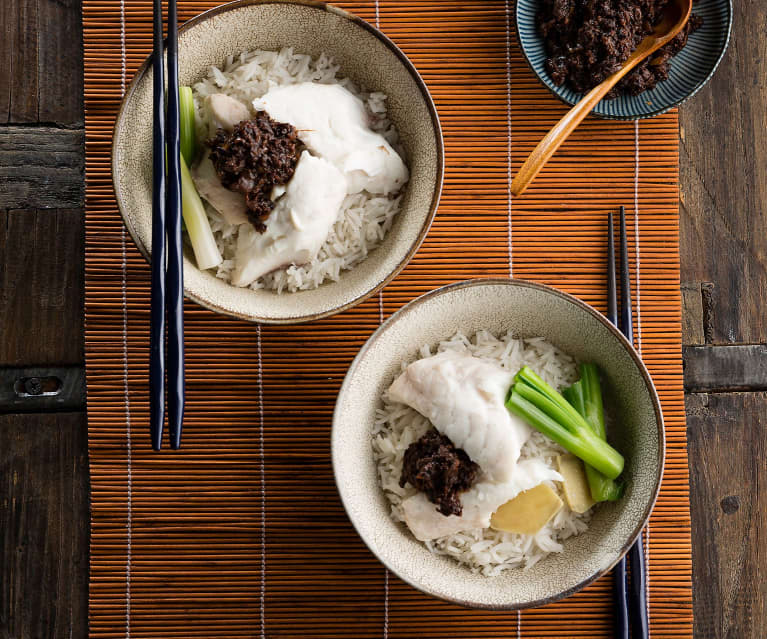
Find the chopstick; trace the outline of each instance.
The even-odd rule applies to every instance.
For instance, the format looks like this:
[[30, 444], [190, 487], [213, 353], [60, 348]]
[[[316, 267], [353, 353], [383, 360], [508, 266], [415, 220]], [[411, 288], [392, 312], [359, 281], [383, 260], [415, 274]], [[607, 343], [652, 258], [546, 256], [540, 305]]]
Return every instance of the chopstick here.
[[[153, 0], [153, 17], [154, 124], [153, 131], [153, 197], [150, 336], [150, 433], [153, 450], [161, 450], [165, 408], [165, 377], [167, 371], [167, 413], [171, 448], [176, 449], [180, 446], [184, 407], [183, 289], [183, 261], [181, 231], [180, 126], [179, 118], [177, 8], [175, 0], [168, 1], [168, 39], [167, 72], [168, 87], [166, 120], [163, 43], [163, 16], [161, 0]], [[165, 333], [167, 327], [167, 361], [165, 351]]]
[[151, 292], [150, 327], [150, 367], [149, 374], [150, 396], [150, 431], [152, 448], [158, 451], [161, 447], [164, 417], [165, 347], [165, 265], [166, 261], [165, 244], [166, 237], [165, 184], [165, 120], [162, 0], [153, 0], [153, 52], [152, 56], [153, 72], [153, 172], [152, 227]]
[[[615, 607], [615, 631], [614, 636], [618, 639], [629, 639], [629, 619], [626, 558], [622, 557], [613, 569], [613, 592]], [[608, 287], [608, 306], [607, 317], [613, 325], [618, 326], [617, 292], [615, 262], [614, 225], [612, 212], [608, 212], [608, 219], [607, 281]]]
[[180, 446], [184, 407], [183, 281], [183, 256], [181, 230], [181, 191], [179, 94], [178, 71], [178, 37], [176, 0], [168, 0], [168, 114], [167, 119], [168, 171], [166, 207], [166, 228], [168, 244], [167, 251], [166, 298], [168, 338], [167, 367], [168, 389], [168, 427], [171, 448], [177, 450]]
[[[649, 633], [647, 612], [646, 591], [646, 571], [644, 553], [642, 545], [642, 532], [639, 539], [633, 544], [628, 553], [631, 570], [629, 605], [632, 634], [632, 639], [646, 639]], [[625, 206], [620, 208], [621, 276], [621, 330], [629, 342], [633, 344], [633, 320], [630, 277], [625, 214]]]
[[[626, 557], [622, 558], [614, 568], [613, 585], [616, 625], [615, 636], [624, 639], [629, 639], [629, 622], [633, 639], [644, 639], [648, 637], [648, 624], [646, 594], [646, 570], [641, 538], [631, 546], [627, 556], [631, 569], [630, 592], [627, 586], [627, 576]], [[629, 342], [633, 343], [633, 319], [630, 276], [625, 215], [625, 206], [620, 208], [620, 248], [621, 252], [620, 271], [621, 294], [620, 329]], [[608, 289], [608, 318], [614, 325], [618, 324], [615, 265], [614, 231], [613, 216], [611, 211], [608, 215], [608, 265], [607, 269]]]
[[613, 325], [618, 326], [617, 296], [615, 262], [614, 229], [613, 215], [611, 211], [608, 214], [608, 245], [607, 268], [608, 300], [608, 307], [607, 318]]

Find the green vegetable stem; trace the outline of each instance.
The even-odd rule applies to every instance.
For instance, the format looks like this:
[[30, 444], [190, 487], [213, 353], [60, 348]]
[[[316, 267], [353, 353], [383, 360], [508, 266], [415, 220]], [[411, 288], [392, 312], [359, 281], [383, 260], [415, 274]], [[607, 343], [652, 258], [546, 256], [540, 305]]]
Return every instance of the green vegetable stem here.
[[[573, 405], [568, 402], [563, 396], [545, 382], [528, 367], [523, 367], [516, 376], [506, 406], [513, 413], [576, 456], [603, 475], [608, 480], [615, 480], [624, 468], [624, 457], [598, 435], [596, 430], [586, 420]], [[584, 406], [587, 400], [595, 401], [584, 394]]]
[[195, 120], [195, 114], [193, 96], [191, 87], [183, 86], [179, 86], [180, 141], [181, 153], [188, 167], [192, 165], [194, 160], [196, 143]]

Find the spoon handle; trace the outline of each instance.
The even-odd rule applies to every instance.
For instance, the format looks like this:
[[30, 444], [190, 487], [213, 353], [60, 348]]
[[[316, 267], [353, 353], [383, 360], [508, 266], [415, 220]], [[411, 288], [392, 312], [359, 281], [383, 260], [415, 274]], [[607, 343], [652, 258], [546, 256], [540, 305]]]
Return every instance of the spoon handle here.
[[561, 145], [596, 106], [600, 101], [621, 78], [623, 73], [615, 73], [590, 91], [573, 107], [564, 116], [547, 134], [530, 154], [513, 180], [510, 189], [513, 196], [518, 196], [522, 194]]

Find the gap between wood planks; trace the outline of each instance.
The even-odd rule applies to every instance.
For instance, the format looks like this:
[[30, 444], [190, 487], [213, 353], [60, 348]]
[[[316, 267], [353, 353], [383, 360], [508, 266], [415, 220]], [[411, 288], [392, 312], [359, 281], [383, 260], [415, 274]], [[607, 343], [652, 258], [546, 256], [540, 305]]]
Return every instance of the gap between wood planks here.
[[683, 315], [683, 354], [685, 381], [685, 391], [689, 393], [719, 393], [767, 390], [767, 344], [714, 344], [714, 306], [712, 302], [715, 292], [714, 284], [708, 282], [682, 283]]

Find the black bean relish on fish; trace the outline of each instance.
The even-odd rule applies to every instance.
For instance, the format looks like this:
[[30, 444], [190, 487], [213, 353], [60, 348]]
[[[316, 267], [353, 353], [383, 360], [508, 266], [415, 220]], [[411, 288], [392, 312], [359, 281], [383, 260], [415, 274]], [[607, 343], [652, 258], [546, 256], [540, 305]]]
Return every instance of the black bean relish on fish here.
[[245, 197], [248, 219], [261, 234], [266, 230], [265, 222], [275, 206], [271, 198], [272, 188], [286, 185], [293, 176], [300, 154], [296, 128], [289, 124], [273, 120], [266, 112], [260, 111], [252, 118], [238, 123], [230, 133], [220, 127], [213, 138], [206, 142], [211, 149], [210, 157], [222, 185], [230, 190], [242, 193]]
[[471, 460], [464, 450], [456, 448], [449, 438], [439, 433], [436, 429], [432, 428], [409, 446], [404, 455], [400, 486], [404, 487], [408, 483], [426, 495], [430, 501], [438, 506], [439, 512], [446, 516], [463, 514], [459, 494], [471, 487], [479, 474], [479, 466]]

